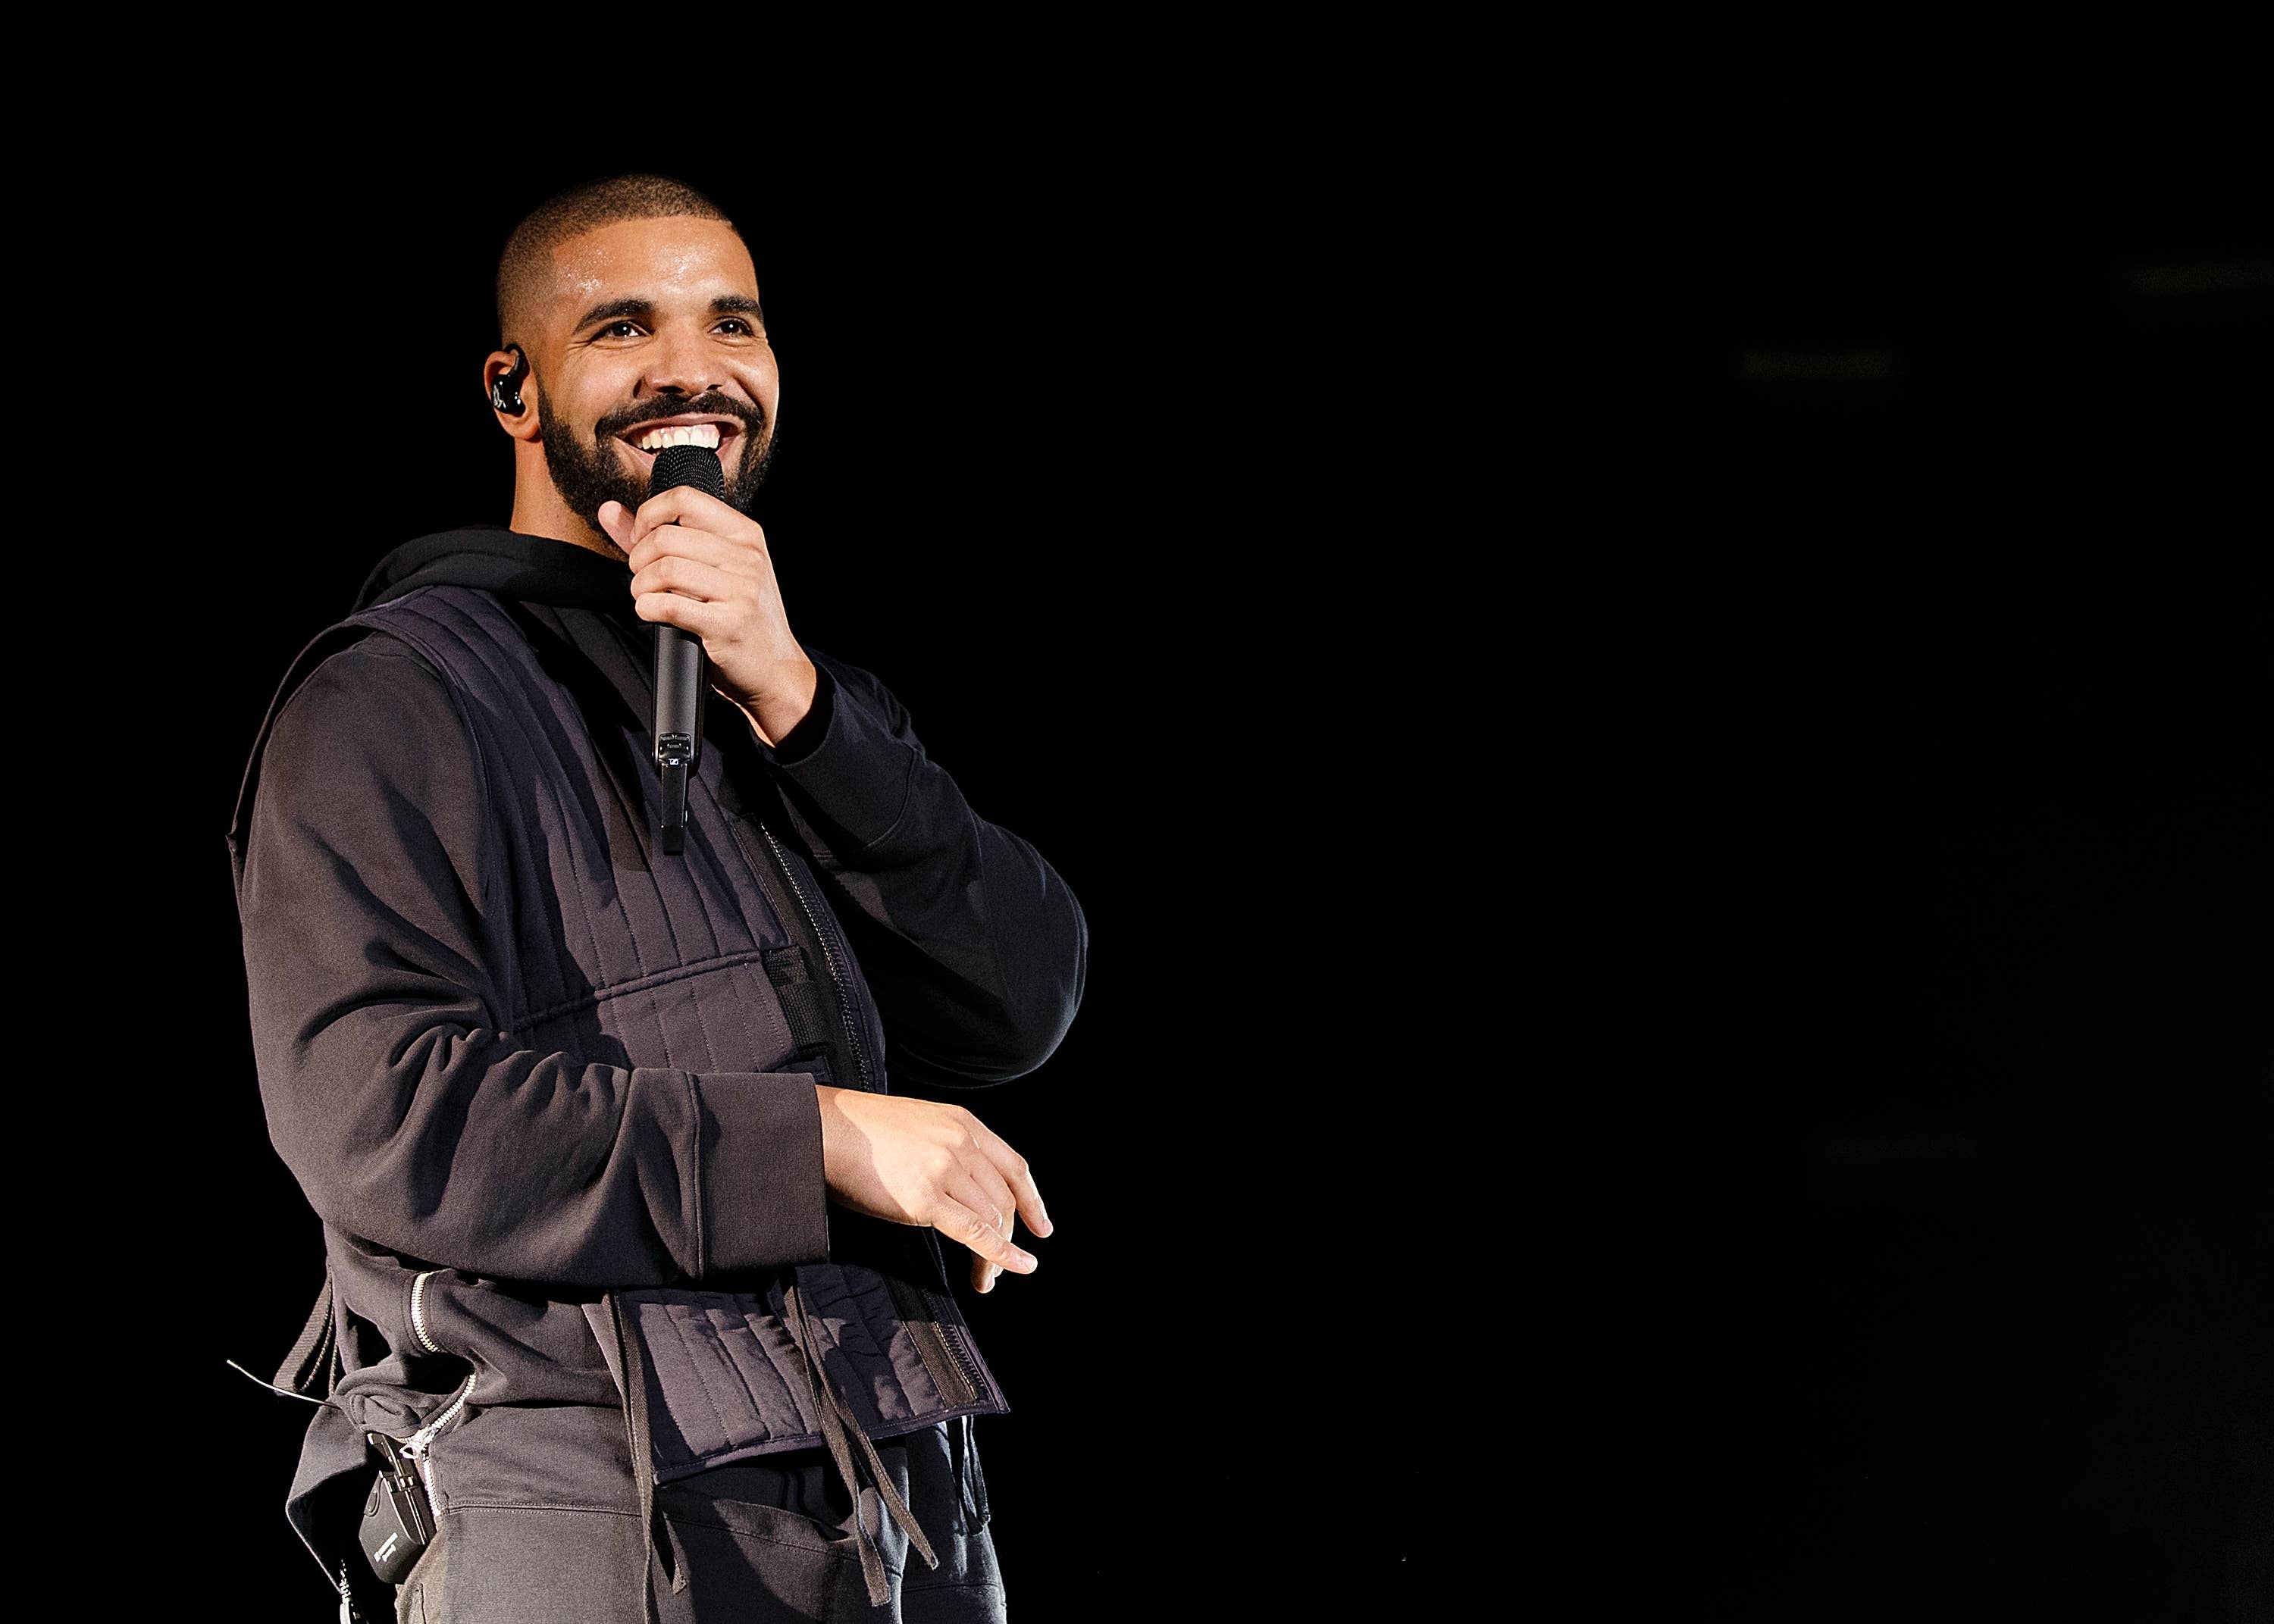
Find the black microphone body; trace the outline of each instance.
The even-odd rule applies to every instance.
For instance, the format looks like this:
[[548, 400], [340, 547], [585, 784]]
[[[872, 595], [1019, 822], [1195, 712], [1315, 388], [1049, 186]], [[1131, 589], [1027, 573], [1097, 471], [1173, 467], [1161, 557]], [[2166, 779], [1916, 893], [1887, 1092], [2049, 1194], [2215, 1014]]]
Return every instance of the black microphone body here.
[[[707, 673], [701, 639], [678, 628], [659, 624], [656, 642], [654, 751], [661, 778], [662, 800], [660, 845], [666, 855], [682, 853], [689, 779], [699, 755], [701, 704]], [[657, 454], [651, 475], [650, 496], [689, 485], [723, 500], [725, 494], [723, 470], [715, 450], [697, 446], [672, 446]]]

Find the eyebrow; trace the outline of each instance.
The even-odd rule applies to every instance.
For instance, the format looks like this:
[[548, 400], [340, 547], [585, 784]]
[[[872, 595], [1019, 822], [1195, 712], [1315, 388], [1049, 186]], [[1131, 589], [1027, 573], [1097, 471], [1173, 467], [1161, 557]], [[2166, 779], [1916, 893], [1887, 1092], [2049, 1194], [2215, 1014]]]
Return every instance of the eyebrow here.
[[[599, 322], [630, 317], [652, 320], [656, 308], [651, 300], [634, 296], [610, 299], [592, 306], [579, 318], [572, 331], [580, 331]], [[711, 302], [710, 312], [714, 315], [731, 313], [750, 315], [763, 326], [763, 309], [758, 298], [739, 293], [719, 296]]]
[[579, 331], [599, 321], [632, 316], [645, 318], [651, 317], [654, 311], [653, 302], [636, 297], [621, 297], [595, 304], [580, 317], [572, 330]]

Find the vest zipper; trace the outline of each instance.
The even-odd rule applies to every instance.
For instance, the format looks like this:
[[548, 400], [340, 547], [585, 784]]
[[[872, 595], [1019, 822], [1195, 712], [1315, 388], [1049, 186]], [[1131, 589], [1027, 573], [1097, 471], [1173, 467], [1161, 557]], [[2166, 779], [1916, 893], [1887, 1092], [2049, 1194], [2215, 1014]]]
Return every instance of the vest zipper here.
[[854, 1000], [832, 944], [832, 934], [822, 926], [772, 831], [762, 823], [756, 823], [772, 856], [774, 864], [787, 883], [810, 932], [819, 944], [834, 998], [847, 1035], [849, 1055], [853, 1061], [858, 1086], [863, 1091], [872, 1091], [868, 1060], [854, 1012]]
[[967, 1360], [949, 1345], [945, 1315], [937, 1295], [888, 1274], [884, 1279], [903, 1325], [916, 1345], [920, 1358], [940, 1392], [953, 1408], [975, 1402], [981, 1391]]
[[935, 1315], [933, 1325], [936, 1334], [951, 1353], [968, 1382], [974, 1399], [987, 1390], [980, 1379], [976, 1365], [970, 1355], [962, 1328], [951, 1320], [952, 1304], [944, 1304], [939, 1293], [923, 1288], [925, 1297], [931, 1301]]

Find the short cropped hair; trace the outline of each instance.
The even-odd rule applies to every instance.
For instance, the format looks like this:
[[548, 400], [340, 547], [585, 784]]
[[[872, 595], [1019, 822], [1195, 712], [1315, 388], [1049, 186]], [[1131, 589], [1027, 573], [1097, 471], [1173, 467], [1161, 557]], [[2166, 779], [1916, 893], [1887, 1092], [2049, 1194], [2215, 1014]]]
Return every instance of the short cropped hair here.
[[495, 293], [501, 343], [524, 342], [529, 299], [552, 277], [552, 252], [557, 245], [585, 232], [629, 220], [685, 217], [717, 220], [734, 229], [734, 222], [712, 200], [694, 188], [667, 177], [641, 173], [595, 180], [558, 193], [529, 214], [509, 236], [498, 262]]

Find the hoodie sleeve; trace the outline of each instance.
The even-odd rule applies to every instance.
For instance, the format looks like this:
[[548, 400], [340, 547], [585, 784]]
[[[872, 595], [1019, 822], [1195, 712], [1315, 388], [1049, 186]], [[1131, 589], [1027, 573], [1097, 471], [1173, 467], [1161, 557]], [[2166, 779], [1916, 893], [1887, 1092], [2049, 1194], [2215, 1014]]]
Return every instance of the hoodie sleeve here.
[[320, 1215], [345, 1230], [420, 1261], [499, 1278], [624, 1289], [825, 1259], [827, 1238], [818, 1101], [809, 1073], [708, 1073], [610, 1065], [518, 1046], [496, 977], [507, 930], [500, 838], [486, 801], [481, 760], [444, 680], [404, 644], [378, 634], [325, 659], [285, 702], [267, 740], [245, 838], [239, 894], [256, 1064], [272, 1139]]
[[975, 813], [949, 774], [928, 756], [902, 704], [875, 675], [844, 662], [815, 656], [819, 679], [813, 710], [772, 759], [801, 836], [837, 891], [836, 900], [886, 1026], [897, 1069], [953, 1086], [1005, 1081], [1037, 1068], [1056, 1049], [1078, 1008], [1086, 978], [1087, 923], [1072, 891], [1028, 841]]

